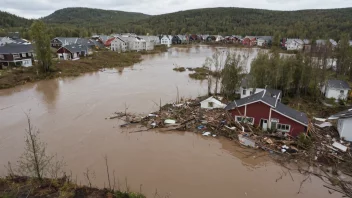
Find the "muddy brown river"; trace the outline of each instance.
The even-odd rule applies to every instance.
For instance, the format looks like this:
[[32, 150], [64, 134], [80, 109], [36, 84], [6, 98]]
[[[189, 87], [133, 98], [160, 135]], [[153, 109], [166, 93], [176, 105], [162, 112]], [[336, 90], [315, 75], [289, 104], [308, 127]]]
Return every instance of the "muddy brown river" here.
[[[24, 131], [26, 127], [25, 112], [30, 111], [32, 122], [41, 131], [41, 139], [48, 144], [48, 151], [63, 156], [67, 164], [67, 172], [72, 171], [73, 178], [77, 177], [78, 183], [87, 184], [82, 174], [87, 168], [93, 173], [92, 182], [94, 186], [104, 187], [108, 185], [103, 156], [107, 155], [111, 172], [115, 171], [116, 181], [122, 190], [126, 189], [126, 183], [132, 191], [141, 191], [149, 197], [154, 197], [155, 191], [162, 197], [168, 195], [173, 198], [188, 198], [200, 197], [204, 198], [225, 197], [260, 197], [264, 198], [279, 197], [291, 198], [296, 197], [308, 198], [315, 197], [341, 197], [338, 193], [329, 194], [322, 181], [314, 177], [304, 184], [300, 194], [297, 194], [301, 181], [306, 177], [292, 172], [293, 179], [287, 175], [279, 179], [284, 169], [274, 163], [266, 153], [242, 148], [235, 143], [223, 138], [204, 137], [197, 134], [185, 132], [162, 132], [154, 131], [129, 133], [138, 130], [134, 128], [119, 129], [121, 122], [117, 120], [105, 120], [112, 112], [124, 110], [125, 105], [129, 107], [128, 112], [148, 113], [156, 109], [160, 98], [163, 103], [175, 101], [177, 86], [182, 97], [194, 97], [205, 94], [207, 89], [207, 83], [190, 79], [187, 72], [179, 73], [172, 70], [175, 64], [186, 67], [200, 67], [207, 56], [211, 56], [215, 49], [207, 46], [190, 48], [172, 48], [166, 53], [145, 56], [142, 62], [131, 67], [120, 70], [111, 69], [87, 74], [74, 78], [56, 79], [29, 84], [10, 89], [0, 90], [0, 175], [6, 175], [5, 165], [8, 161], [15, 162], [24, 149]], [[258, 51], [238, 52], [245, 53], [252, 59]]]

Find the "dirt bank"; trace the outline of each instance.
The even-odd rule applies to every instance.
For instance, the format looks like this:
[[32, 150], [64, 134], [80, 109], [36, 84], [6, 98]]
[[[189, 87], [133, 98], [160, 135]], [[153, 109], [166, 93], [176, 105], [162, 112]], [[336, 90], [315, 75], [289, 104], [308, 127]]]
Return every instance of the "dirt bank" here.
[[2, 178], [0, 180], [0, 197], [20, 197], [35, 198], [48, 197], [57, 198], [61, 197], [72, 198], [80, 197], [103, 198], [145, 198], [145, 196], [138, 193], [124, 192], [117, 190], [100, 189], [84, 186], [80, 186], [74, 183], [68, 178], [54, 179], [45, 179], [41, 182], [32, 178], [27, 177], [15, 176], [10, 177]]

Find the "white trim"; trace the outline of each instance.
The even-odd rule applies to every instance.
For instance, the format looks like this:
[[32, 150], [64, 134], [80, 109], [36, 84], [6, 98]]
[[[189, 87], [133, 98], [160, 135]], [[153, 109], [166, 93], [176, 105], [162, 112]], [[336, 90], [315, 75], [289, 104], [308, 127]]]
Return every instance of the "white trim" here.
[[239, 117], [243, 119], [244, 118], [252, 118], [253, 121], [250, 123], [247, 124], [254, 125], [255, 121], [255, 118], [254, 117], [240, 116], [235, 116], [235, 121], [238, 122], [237, 119], [238, 117], [239, 119]]
[[281, 92], [280, 91], [276, 99], [275, 108], [276, 108], [278, 100], [279, 100]]
[[244, 116], [246, 116], [247, 110], [247, 105], [245, 105], [245, 109]]
[[293, 119], [293, 118], [281, 113], [274, 109], [272, 110], [279, 114], [284, 116], [285, 117], [286, 117], [294, 121], [296, 121], [296, 122], [301, 124], [305, 126], [309, 126], [308, 125], [301, 122], [295, 119]]
[[237, 103], [236, 106], [237, 108], [240, 107], [251, 104], [258, 102], [264, 102], [262, 103], [266, 104], [271, 107], [275, 108], [275, 107], [267, 103], [260, 99], [249, 103], [242, 104], [244, 105], [237, 106]]
[[[280, 132], [284, 132], [291, 133], [291, 125], [289, 124], [277, 123], [277, 125], [276, 130]], [[285, 125], [289, 126], [289, 129], [287, 130], [278, 129], [278, 125]]]
[[269, 113], [268, 126], [268, 128], [272, 129], [271, 128], [271, 120], [272, 108], [270, 108]]

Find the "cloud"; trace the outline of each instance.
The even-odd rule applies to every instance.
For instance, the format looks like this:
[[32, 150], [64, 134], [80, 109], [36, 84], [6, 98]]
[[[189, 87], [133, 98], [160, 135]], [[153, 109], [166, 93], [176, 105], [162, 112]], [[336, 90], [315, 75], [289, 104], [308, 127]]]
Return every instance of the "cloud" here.
[[319, 9], [332, 8], [352, 7], [352, 0], [235, 0], [201, 0], [203, 1], [195, 0], [128, 0], [99, 0], [101, 1], [93, 0], [49, 0], [0, 0], [1, 10], [9, 12], [27, 18], [38, 18], [49, 15], [56, 10], [68, 7], [86, 7], [104, 9], [136, 12], [140, 12], [153, 15], [173, 12], [183, 10], [211, 7], [240, 7], [264, 9], [279, 10]]

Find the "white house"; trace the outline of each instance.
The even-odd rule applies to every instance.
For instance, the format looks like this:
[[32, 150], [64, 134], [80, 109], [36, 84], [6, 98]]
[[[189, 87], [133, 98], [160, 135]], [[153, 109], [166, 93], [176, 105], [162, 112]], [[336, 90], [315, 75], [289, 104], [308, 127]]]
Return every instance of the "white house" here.
[[217, 36], [216, 37], [216, 42], [219, 42], [224, 40], [224, 37], [220, 35], [219, 35]]
[[166, 46], [170, 47], [172, 43], [172, 36], [170, 35], [165, 35], [163, 36], [162, 36], [160, 40], [161, 40], [161, 45], [168, 45]]
[[157, 36], [151, 36], [147, 35], [149, 36], [138, 36], [138, 37], [143, 39], [148, 42], [148, 41], [153, 43], [154, 45], [154, 46], [162, 44], [160, 42], [160, 38]]
[[121, 38], [120, 37], [116, 37], [116, 39], [114, 39], [111, 43], [111, 47], [109, 48], [113, 51], [119, 52], [123, 52], [127, 51], [127, 42]]
[[285, 46], [287, 50], [303, 50], [304, 44], [303, 40], [299, 39], [287, 39], [285, 42]]
[[336, 100], [340, 99], [342, 100], [346, 100], [348, 97], [348, 93], [351, 89], [349, 85], [346, 81], [338, 80], [329, 80], [322, 86], [321, 91], [327, 99], [328, 98], [335, 98]]
[[348, 110], [343, 111], [328, 118], [328, 119], [332, 120], [336, 120], [337, 118], [337, 129], [341, 138], [343, 138], [348, 141], [352, 141], [352, 109], [348, 109]]
[[226, 104], [224, 104], [212, 96], [208, 98], [207, 99], [202, 101], [201, 103], [200, 101], [201, 107], [201, 108], [206, 109], [224, 108], [226, 107]]

